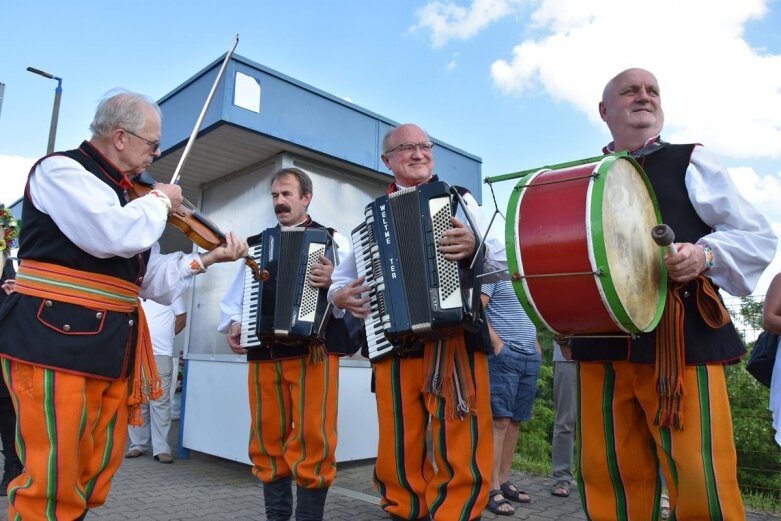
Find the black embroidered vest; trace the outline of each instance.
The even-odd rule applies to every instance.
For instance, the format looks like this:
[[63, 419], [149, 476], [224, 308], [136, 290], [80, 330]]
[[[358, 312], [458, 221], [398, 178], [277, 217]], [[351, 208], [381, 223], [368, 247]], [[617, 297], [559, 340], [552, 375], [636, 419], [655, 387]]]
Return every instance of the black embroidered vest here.
[[[33, 364], [106, 379], [127, 377], [137, 334], [138, 317], [136, 312], [122, 313], [84, 307], [57, 301], [55, 297], [45, 299], [13, 293], [0, 308], [0, 353], [8, 357]], [[92, 256], [77, 246], [61, 232], [51, 217], [35, 207], [28, 192], [23, 200], [23, 215], [19, 254], [20, 259], [30, 259], [115, 277], [140, 284], [150, 255], [149, 251], [127, 258], [117, 256], [103, 259]], [[87, 171], [114, 190], [121, 205], [127, 204], [122, 184], [124, 175], [86, 140], [78, 149], [54, 154], [68, 157], [76, 161]]]

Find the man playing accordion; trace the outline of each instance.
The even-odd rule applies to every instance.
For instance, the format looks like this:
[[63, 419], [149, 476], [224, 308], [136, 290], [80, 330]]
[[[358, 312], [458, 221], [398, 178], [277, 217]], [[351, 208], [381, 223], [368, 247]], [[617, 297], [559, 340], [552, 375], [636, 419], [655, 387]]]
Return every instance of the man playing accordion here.
[[[375, 470], [375, 483], [382, 496], [381, 507], [396, 520], [429, 520], [466, 521], [478, 519], [488, 500], [492, 460], [490, 391], [486, 353], [492, 348], [484, 324], [478, 332], [457, 331], [439, 339], [429, 337], [413, 342], [407, 341], [404, 349], [384, 358], [373, 361], [379, 428], [379, 444]], [[435, 181], [432, 143], [426, 133], [416, 125], [406, 124], [388, 132], [382, 143], [382, 159], [396, 179], [388, 188], [389, 193]], [[369, 298], [362, 295], [370, 290], [358, 276], [355, 259], [351, 255], [335, 269], [329, 295], [337, 314], [347, 311], [360, 319], [370, 314]], [[447, 260], [469, 262], [475, 256], [478, 245], [474, 234], [461, 220], [451, 217], [452, 228], [444, 232], [437, 247]], [[481, 271], [492, 272], [507, 269], [505, 249], [502, 242], [489, 235]], [[461, 189], [467, 210], [483, 235], [487, 230], [487, 223], [475, 201], [467, 191]], [[434, 382], [435, 352], [455, 371], [442, 371], [443, 383]], [[430, 418], [436, 469], [428, 458], [426, 434]]]

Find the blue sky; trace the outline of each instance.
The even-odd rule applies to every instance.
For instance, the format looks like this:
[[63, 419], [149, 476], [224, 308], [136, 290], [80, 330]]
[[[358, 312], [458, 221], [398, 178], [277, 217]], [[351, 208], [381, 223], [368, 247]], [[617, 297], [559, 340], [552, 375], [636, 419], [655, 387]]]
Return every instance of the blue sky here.
[[[484, 177], [597, 155], [610, 136], [598, 118], [597, 105], [605, 81], [624, 68], [640, 65], [657, 73], [666, 114], [665, 137], [673, 141], [699, 141], [717, 152], [741, 189], [769, 218], [778, 234], [781, 227], [781, 89], [781, 2], [757, 0], [659, 0], [651, 4], [634, 0], [466, 0], [433, 2], [402, 0], [314, 0], [205, 2], [137, 1], [130, 3], [88, 1], [5, 2], [0, 21], [0, 81], [6, 85], [0, 118], [0, 202], [10, 203], [20, 196], [25, 173], [34, 159], [46, 152], [55, 82], [25, 71], [29, 65], [64, 78], [56, 148], [72, 148], [88, 136], [88, 127], [98, 99], [111, 88], [123, 87], [160, 98], [225, 52], [239, 33], [238, 54], [399, 122], [417, 122], [434, 136], [482, 158]], [[761, 293], [770, 276], [781, 269], [778, 258], [757, 289]], [[502, 207], [512, 183], [496, 185]]]

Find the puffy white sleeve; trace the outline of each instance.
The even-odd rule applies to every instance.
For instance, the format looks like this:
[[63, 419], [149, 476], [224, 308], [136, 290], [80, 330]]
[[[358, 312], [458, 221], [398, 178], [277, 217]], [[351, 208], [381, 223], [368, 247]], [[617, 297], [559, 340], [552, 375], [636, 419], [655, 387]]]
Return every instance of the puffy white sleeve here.
[[725, 167], [705, 147], [697, 146], [693, 152], [685, 180], [690, 199], [698, 215], [714, 231], [698, 241], [710, 245], [714, 254], [714, 266], [706, 273], [716, 284], [735, 297], [749, 295], [755, 288], [759, 278], [769, 264], [776, 252], [777, 238], [767, 220], [741, 195]]
[[149, 249], [162, 235], [167, 219], [167, 209], [162, 199], [148, 195], [134, 200], [123, 206], [112, 189], [85, 169], [76, 161], [67, 157], [54, 155], [41, 161], [32, 172], [29, 182], [30, 196], [35, 207], [42, 212], [49, 215], [63, 233], [82, 250], [96, 258], [108, 258], [116, 256], [127, 258]]

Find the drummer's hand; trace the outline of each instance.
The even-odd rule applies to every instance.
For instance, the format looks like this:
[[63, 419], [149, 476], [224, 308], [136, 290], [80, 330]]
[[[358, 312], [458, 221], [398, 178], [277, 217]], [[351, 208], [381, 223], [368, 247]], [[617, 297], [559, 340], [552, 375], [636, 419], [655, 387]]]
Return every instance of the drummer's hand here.
[[371, 312], [369, 304], [369, 298], [361, 296], [371, 289], [367, 286], [363, 285], [364, 278], [362, 277], [353, 281], [335, 292], [332, 297], [332, 303], [339, 308], [350, 312], [354, 317], [362, 319], [367, 318]]
[[246, 241], [237, 237], [234, 232], [229, 232], [226, 236], [226, 243], [206, 253], [201, 254], [201, 260], [204, 266], [207, 267], [212, 264], [220, 262], [227, 262], [236, 260], [247, 256], [248, 252], [248, 245]]
[[322, 255], [319, 257], [319, 263], [313, 264], [311, 270], [309, 278], [309, 282], [311, 286], [321, 288], [329, 288], [332, 282], [331, 278], [334, 268], [334, 266], [330, 259]]
[[241, 334], [241, 322], [232, 322], [228, 332], [227, 338], [228, 344], [230, 348], [234, 353], [239, 354], [246, 354], [247, 350], [241, 346], [240, 342]]
[[688, 243], [676, 243], [677, 253], [674, 255], [666, 255], [665, 260], [670, 278], [675, 281], [680, 282], [689, 282], [698, 276], [705, 268], [705, 254], [703, 248], [694, 244]]
[[454, 261], [463, 259], [472, 256], [475, 250], [476, 242], [474, 234], [460, 221], [454, 217], [450, 217], [453, 228], [445, 231], [442, 236], [439, 242], [439, 251], [444, 254], [445, 259]]

